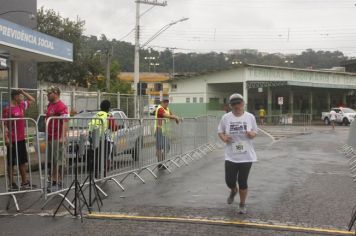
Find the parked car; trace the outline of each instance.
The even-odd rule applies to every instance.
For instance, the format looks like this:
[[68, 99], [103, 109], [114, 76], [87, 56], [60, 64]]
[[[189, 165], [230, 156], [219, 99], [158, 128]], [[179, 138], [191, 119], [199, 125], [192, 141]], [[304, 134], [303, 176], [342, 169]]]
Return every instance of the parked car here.
[[[336, 113], [336, 120], [335, 122], [341, 125], [344, 124], [344, 125], [348, 125], [355, 119], [356, 115], [356, 111], [350, 108], [338, 107], [340, 108], [332, 108], [331, 110], [335, 111]], [[323, 120], [325, 125], [329, 125], [330, 123], [330, 112], [322, 112], [321, 120]]]
[[155, 112], [158, 107], [158, 105], [149, 105], [144, 107], [144, 112], [145, 114], [148, 113], [153, 116], [155, 115]]
[[[113, 149], [113, 158], [122, 154], [130, 154], [135, 161], [139, 159], [139, 150], [140, 142], [142, 142], [141, 131], [141, 125], [132, 121], [128, 120], [126, 114], [122, 110], [118, 109], [114, 109], [110, 112], [115, 120], [115, 124], [117, 125], [118, 129], [112, 133], [112, 139], [114, 144]], [[69, 131], [67, 136], [68, 138], [68, 157], [70, 164], [75, 156], [75, 147], [79, 139], [80, 134], [89, 135], [89, 122], [95, 115], [99, 111], [95, 110], [88, 111], [83, 111], [75, 115], [74, 118], [85, 118], [81, 121], [80, 119], [74, 120], [70, 120], [68, 126]], [[41, 115], [38, 119], [38, 135], [40, 142], [41, 152], [44, 153], [45, 141], [46, 137], [45, 132], [45, 116]], [[90, 144], [90, 143], [87, 140], [86, 145], [88, 149]]]

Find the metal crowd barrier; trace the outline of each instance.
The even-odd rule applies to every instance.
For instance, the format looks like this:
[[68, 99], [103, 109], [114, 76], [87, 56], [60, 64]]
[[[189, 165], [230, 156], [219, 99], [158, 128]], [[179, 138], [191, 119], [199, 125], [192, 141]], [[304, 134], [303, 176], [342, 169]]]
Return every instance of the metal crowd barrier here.
[[[93, 174], [95, 181], [103, 179], [107, 174], [109, 168], [109, 158], [103, 158], [112, 155], [112, 147], [106, 141], [106, 131], [104, 125], [103, 120], [99, 118], [85, 117], [51, 117], [46, 121], [46, 125], [45, 138], [45, 160], [44, 183], [44, 189], [46, 202], [44, 203], [43, 207], [56, 196], [64, 197], [64, 192], [68, 190], [74, 180], [76, 170], [78, 180], [81, 185], [86, 185], [89, 183], [87, 178], [90, 170]], [[90, 128], [91, 121], [96, 124], [95, 130], [99, 131], [95, 142], [91, 134], [94, 130]], [[80, 145], [84, 145], [84, 156], [78, 156]], [[65, 201], [72, 207], [74, 207], [71, 201], [66, 198]], [[108, 195], [98, 186], [98, 190], [105, 196]], [[77, 169], [75, 169], [75, 161], [78, 157], [78, 162]]]
[[214, 148], [221, 148], [225, 146], [225, 145], [222, 141], [218, 136], [219, 135], [213, 135], [217, 133], [217, 128], [220, 121], [220, 118], [219, 118], [215, 116], [209, 115], [207, 116], [208, 122], [207, 133], [208, 141], [212, 146]]
[[[108, 130], [103, 119], [88, 117], [52, 117], [47, 120], [41, 115], [37, 122], [28, 118], [24, 119], [26, 127], [26, 145], [29, 152], [29, 173], [30, 189], [10, 190], [8, 175], [5, 175], [5, 186], [0, 192], [0, 196], [11, 196], [18, 210], [19, 209], [15, 195], [19, 193], [26, 193], [36, 191], [43, 192], [45, 201], [42, 207], [46, 206], [51, 200], [58, 196], [65, 200], [70, 207], [74, 208], [73, 202], [65, 197], [64, 193], [69, 189], [76, 176], [83, 189], [89, 185], [87, 176], [92, 175], [96, 184], [104, 184], [108, 181], [112, 181], [124, 191], [123, 183], [131, 174], [144, 183], [141, 173], [147, 170], [154, 178], [158, 178], [154, 170], [160, 169], [171, 172], [173, 168], [178, 168], [204, 156], [218, 146], [219, 141], [216, 130], [218, 118], [211, 116], [206, 116], [182, 119], [179, 123], [166, 119], [128, 119], [112, 118]], [[5, 168], [7, 172], [5, 141], [6, 123], [10, 119], [1, 119], [2, 125], [2, 151], [4, 158]], [[15, 165], [15, 179], [20, 186], [19, 166]], [[157, 124], [164, 126], [164, 131], [157, 132]], [[101, 187], [97, 186], [102, 195], [107, 196]], [[41, 171], [41, 159], [44, 164], [44, 172]], [[17, 165], [20, 157], [16, 156]], [[78, 162], [77, 168], [75, 164], [76, 158]], [[80, 147], [85, 151], [79, 151]], [[79, 153], [84, 153], [80, 157]]]
[[144, 181], [137, 173], [140, 167], [139, 163], [141, 156], [141, 148], [143, 139], [142, 134], [142, 127], [140, 119], [111, 119], [117, 127], [117, 131], [110, 132], [110, 136], [112, 137], [112, 142], [113, 150], [111, 155], [108, 161], [108, 168], [107, 173], [103, 178], [103, 180], [109, 180], [115, 182], [122, 190], [126, 189], [121, 185], [124, 179], [120, 181], [116, 180], [117, 176], [125, 175], [126, 173], [127, 176], [132, 174], [138, 177], [144, 184]]
[[356, 181], [356, 150], [351, 146], [347, 144], [346, 144], [337, 149], [339, 150], [338, 151], [342, 153], [345, 157], [349, 159], [348, 162], [350, 169], [351, 175], [351, 177], [355, 183]]
[[[39, 151], [39, 142], [37, 132], [37, 122], [30, 118], [13, 118], [9, 119], [0, 119], [1, 124], [0, 151], [0, 156], [3, 160], [0, 163], [4, 171], [4, 182], [2, 181], [0, 188], [0, 196], [9, 196], [9, 200], [7, 205], [7, 209], [9, 209], [12, 199], [17, 211], [20, 210], [16, 195], [21, 194], [25, 194], [35, 192], [42, 192], [43, 187], [41, 179], [42, 174], [41, 169], [41, 156]], [[21, 125], [25, 132], [21, 135]], [[27, 161], [26, 158], [26, 153], [27, 155]]]
[[[297, 126], [306, 128], [311, 126], [312, 116], [309, 114], [283, 114], [279, 115], [269, 115], [265, 117], [264, 118], [264, 124], [266, 125], [279, 126]], [[256, 120], [257, 124], [261, 124], [261, 120], [260, 118], [256, 116]]]

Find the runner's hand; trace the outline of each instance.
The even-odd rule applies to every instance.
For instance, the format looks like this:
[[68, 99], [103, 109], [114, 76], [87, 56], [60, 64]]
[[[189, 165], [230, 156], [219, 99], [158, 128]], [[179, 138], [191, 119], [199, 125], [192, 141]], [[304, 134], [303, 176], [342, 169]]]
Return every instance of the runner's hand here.
[[224, 135], [224, 142], [227, 143], [227, 144], [232, 142], [232, 137], [228, 135]]
[[256, 137], [256, 132], [252, 131], [246, 131], [246, 136], [251, 139], [252, 139]]

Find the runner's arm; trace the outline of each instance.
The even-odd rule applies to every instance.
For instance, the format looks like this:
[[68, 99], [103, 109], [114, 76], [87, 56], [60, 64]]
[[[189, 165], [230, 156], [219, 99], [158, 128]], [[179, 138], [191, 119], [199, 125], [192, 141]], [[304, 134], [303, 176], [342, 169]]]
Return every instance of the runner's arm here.
[[231, 136], [227, 135], [224, 133], [218, 133], [219, 138], [225, 143], [230, 143], [232, 140]]
[[246, 136], [251, 139], [254, 139], [257, 135], [257, 130], [258, 130], [256, 121], [255, 117], [253, 117], [251, 126], [251, 130], [250, 131], [246, 131]]
[[225, 123], [224, 118], [222, 118], [219, 123], [218, 128], [218, 135], [221, 140], [225, 143], [227, 144], [231, 142], [232, 142], [232, 137], [228, 135], [225, 133], [226, 127]]
[[170, 119], [175, 120], [178, 122], [179, 122], [179, 117], [172, 114], [173, 113], [169, 114], [163, 113], [163, 117], [166, 118]]
[[29, 105], [31, 105], [34, 101], [35, 103], [35, 98], [26, 92], [21, 89], [20, 90], [21, 94], [23, 94], [27, 99]]

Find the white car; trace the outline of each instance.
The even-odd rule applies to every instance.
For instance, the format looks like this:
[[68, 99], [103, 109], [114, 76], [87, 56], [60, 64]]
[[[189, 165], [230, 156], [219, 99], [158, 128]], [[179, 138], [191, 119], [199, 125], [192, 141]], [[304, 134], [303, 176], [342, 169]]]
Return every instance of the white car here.
[[[332, 108], [331, 110], [335, 111], [336, 113], [336, 118], [335, 122], [341, 125], [344, 124], [344, 125], [348, 125], [352, 122], [353, 122], [356, 116], [356, 111], [350, 108], [338, 107], [340, 108]], [[325, 125], [329, 125], [330, 123], [330, 112], [322, 112], [321, 120], [323, 120]]]
[[149, 105], [144, 107], [144, 111], [145, 115], [147, 113], [153, 116], [155, 115], [155, 112], [158, 107], [158, 105]]
[[[125, 113], [121, 110], [117, 109], [110, 110], [110, 112], [115, 120], [116, 125], [118, 125], [119, 129], [113, 133], [113, 137], [112, 137], [114, 145], [113, 147], [114, 151], [113, 150], [114, 155], [127, 154], [131, 154], [133, 160], [137, 161], [139, 157], [139, 150], [140, 142], [142, 142], [141, 131], [141, 125], [134, 123], [130, 123], [130, 119], [128, 119]], [[80, 133], [89, 134], [89, 126], [88, 122], [90, 118], [93, 118], [98, 111], [85, 111], [73, 116], [80, 118], [84, 118], [82, 121], [77, 119], [74, 123], [73, 120], [69, 122], [68, 141], [68, 148], [67, 150], [70, 161], [75, 157], [75, 152], [74, 147], [77, 144]], [[38, 134], [40, 143], [45, 143], [45, 116], [41, 115], [38, 119]], [[88, 143], [86, 145], [90, 146]]]

